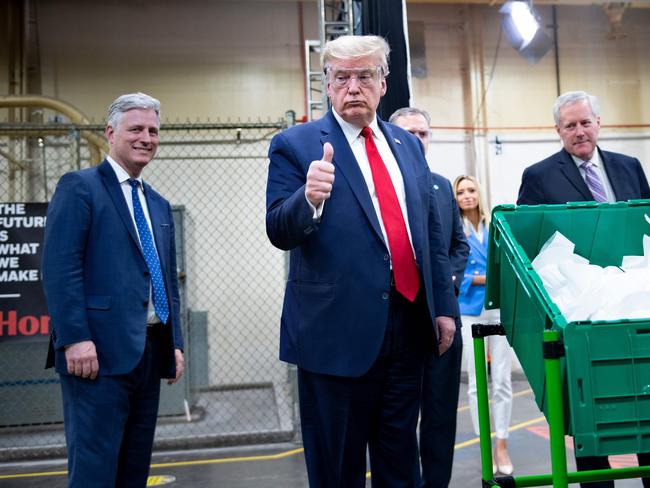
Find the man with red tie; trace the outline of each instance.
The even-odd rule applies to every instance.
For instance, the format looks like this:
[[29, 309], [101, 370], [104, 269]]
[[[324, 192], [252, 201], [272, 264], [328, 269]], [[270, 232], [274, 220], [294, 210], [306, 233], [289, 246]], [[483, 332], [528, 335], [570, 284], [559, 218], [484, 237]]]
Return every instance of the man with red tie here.
[[421, 145], [413, 135], [379, 119], [375, 113], [381, 97], [385, 94], [389, 47], [384, 39], [376, 36], [343, 36], [327, 43], [322, 51], [322, 64], [332, 109], [320, 120], [292, 128], [274, 137], [269, 150], [270, 161], [267, 188], [267, 233], [274, 246], [290, 252], [290, 266], [281, 321], [280, 359], [297, 364], [302, 432], [310, 487], [365, 487], [366, 448], [369, 449], [373, 486], [419, 486], [416, 430], [423, 362], [427, 351], [445, 352], [453, 341], [457, 311], [449, 261], [428, 168]]

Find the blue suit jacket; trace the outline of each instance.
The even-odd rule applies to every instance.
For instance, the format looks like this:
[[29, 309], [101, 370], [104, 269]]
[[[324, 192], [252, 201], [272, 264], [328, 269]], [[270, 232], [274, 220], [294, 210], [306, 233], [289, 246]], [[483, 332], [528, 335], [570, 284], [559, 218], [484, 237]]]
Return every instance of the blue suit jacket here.
[[466, 268], [460, 286], [460, 293], [458, 299], [461, 315], [480, 315], [484, 305], [485, 293], [485, 285], [472, 285], [472, 281], [475, 275], [486, 275], [489, 238], [486, 227], [482, 244], [478, 239], [475, 234], [470, 233], [467, 239], [470, 249], [470, 253]]
[[[96, 345], [100, 375], [116, 375], [131, 372], [139, 361], [144, 351], [146, 336], [146, 321], [150, 283], [149, 272], [139, 244], [137, 233], [116, 175], [109, 163], [105, 160], [101, 165], [64, 175], [59, 182], [48, 208], [43, 255], [43, 284], [50, 315], [52, 355], [48, 355], [48, 367], [55, 366], [58, 373], [67, 374], [64, 346], [86, 340], [92, 340]], [[175, 377], [174, 349], [183, 347], [180, 319], [174, 229], [170, 204], [145, 183], [144, 190], [169, 301], [170, 311], [163, 377]]]
[[[290, 265], [281, 321], [280, 358], [311, 372], [352, 377], [363, 375], [376, 360], [381, 347], [388, 318], [391, 273], [389, 256], [367, 186], [352, 151], [332, 113], [328, 113], [318, 121], [292, 128], [274, 137], [269, 150], [270, 161], [267, 188], [267, 235], [276, 247], [290, 251]], [[429, 313], [423, 320], [436, 333], [432, 320], [436, 316], [457, 316], [457, 306], [454, 295], [447, 249], [444, 245], [440, 222], [432, 189], [431, 176], [420, 145], [416, 138], [399, 128], [379, 120], [379, 124], [398, 163], [404, 181], [411, 234]], [[309, 163], [322, 157], [322, 146], [327, 141], [334, 147], [335, 180], [331, 196], [325, 203], [321, 219], [316, 223], [303, 192]]]
[[432, 182], [441, 221], [445, 244], [448, 250], [454, 283], [457, 293], [463, 277], [470, 249], [465, 236], [458, 207], [451, 184], [448, 179], [432, 171]]
[[[546, 159], [529, 167], [524, 171], [517, 201], [518, 205], [527, 204], [531, 205], [540, 204], [565, 204], [571, 201], [590, 201], [594, 199], [571, 156], [566, 150], [562, 150]], [[650, 189], [645, 175], [638, 159], [617, 153], [603, 151], [598, 148], [608, 178], [610, 182], [617, 201], [622, 201], [630, 199], [650, 198]]]

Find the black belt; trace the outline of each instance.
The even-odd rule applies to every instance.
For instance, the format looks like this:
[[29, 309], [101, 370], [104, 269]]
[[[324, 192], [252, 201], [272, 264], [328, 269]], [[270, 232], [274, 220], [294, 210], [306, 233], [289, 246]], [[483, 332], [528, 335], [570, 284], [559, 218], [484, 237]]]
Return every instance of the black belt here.
[[162, 332], [165, 328], [164, 323], [163, 325], [161, 321], [157, 323], [153, 324], [147, 324], [146, 329], [147, 336], [156, 336]]

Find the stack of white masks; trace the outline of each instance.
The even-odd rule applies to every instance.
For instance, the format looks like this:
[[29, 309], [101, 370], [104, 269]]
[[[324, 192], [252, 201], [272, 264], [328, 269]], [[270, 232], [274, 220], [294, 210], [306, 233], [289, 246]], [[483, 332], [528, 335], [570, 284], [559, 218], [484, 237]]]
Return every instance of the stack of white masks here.
[[604, 268], [597, 265], [590, 264], [588, 260], [574, 253], [575, 245], [559, 232], [555, 232], [542, 248], [531, 264], [541, 278], [547, 293], [563, 314], [567, 321], [592, 320], [617, 320], [629, 318], [650, 318], [650, 236], [643, 235], [643, 256], [624, 256], [620, 267], [610, 266]]

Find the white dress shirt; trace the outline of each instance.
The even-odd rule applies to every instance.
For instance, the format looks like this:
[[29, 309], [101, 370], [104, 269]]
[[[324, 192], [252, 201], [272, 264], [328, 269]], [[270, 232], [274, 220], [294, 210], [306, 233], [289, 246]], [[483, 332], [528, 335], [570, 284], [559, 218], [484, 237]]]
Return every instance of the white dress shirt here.
[[[606, 197], [608, 202], [615, 202], [616, 198], [613, 189], [605, 171], [598, 149], [595, 149], [591, 159], [592, 167], [600, 179], [603, 185], [603, 189], [605, 190]], [[586, 172], [581, 166], [585, 161], [582, 160], [574, 155], [570, 155], [577, 167], [583, 179], [586, 183]]]
[[[351, 124], [342, 119], [333, 108], [333, 114], [339, 124], [350, 147], [356, 159], [365, 181], [379, 222], [385, 243], [388, 243], [387, 236], [381, 213], [370, 166], [365, 147], [365, 139], [361, 134], [362, 129]], [[376, 116], [369, 125], [373, 132], [373, 137], [379, 153], [386, 167], [395, 190], [404, 219], [411, 246], [413, 248], [407, 209], [404, 183], [399, 166], [382, 131], [379, 127]]]
[[[128, 181], [131, 177], [122, 166], [109, 156], [105, 157], [113, 169], [116, 175], [121, 188], [133, 222], [134, 227], [140, 241], [140, 237], [137, 231], [137, 225], [135, 219], [132, 198], [132, 187]], [[139, 181], [138, 190], [138, 194], [147, 224], [151, 233], [154, 247], [156, 246], [154, 235], [152, 230], [152, 226], [144, 193], [143, 181], [141, 176], [135, 179]], [[152, 296], [152, 287], [150, 283], [147, 317], [147, 324], [155, 324], [161, 322], [155, 312]]]

